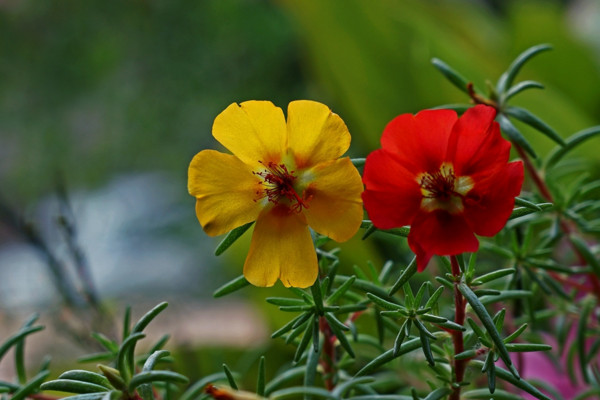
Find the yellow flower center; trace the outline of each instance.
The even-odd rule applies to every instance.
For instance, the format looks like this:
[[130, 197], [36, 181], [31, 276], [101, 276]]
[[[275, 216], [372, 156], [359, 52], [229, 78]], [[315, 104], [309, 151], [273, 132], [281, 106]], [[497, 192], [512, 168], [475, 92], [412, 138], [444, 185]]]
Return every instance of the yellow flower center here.
[[257, 191], [258, 199], [266, 198], [270, 203], [286, 205], [290, 211], [298, 213], [302, 211], [302, 208], [308, 208], [307, 200], [299, 195], [294, 185], [298, 177], [294, 175], [295, 171], [289, 171], [284, 163], [279, 164], [272, 162], [265, 163], [258, 161], [266, 168], [262, 171], [253, 173], [262, 178], [262, 189]]
[[456, 177], [451, 163], [443, 163], [438, 171], [431, 173], [422, 173], [417, 178], [423, 197], [421, 201], [421, 208], [426, 211], [430, 212], [436, 210], [444, 210], [452, 214], [456, 214], [460, 213], [464, 210], [463, 199], [466, 194], [473, 188], [474, 184], [473, 180], [469, 176]]

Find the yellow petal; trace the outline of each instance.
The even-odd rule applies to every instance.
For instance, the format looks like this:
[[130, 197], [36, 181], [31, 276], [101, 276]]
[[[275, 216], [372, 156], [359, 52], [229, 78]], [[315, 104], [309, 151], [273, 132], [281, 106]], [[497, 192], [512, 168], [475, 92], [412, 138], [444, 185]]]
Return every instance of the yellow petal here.
[[257, 191], [262, 189], [260, 178], [252, 174], [251, 168], [234, 156], [211, 150], [204, 150], [197, 154], [190, 163], [188, 174], [188, 187], [189, 193], [197, 198], [196, 207], [196, 213], [199, 221], [206, 233], [211, 236], [220, 235], [244, 224], [255, 220], [265, 203], [257, 200]]
[[249, 282], [256, 286], [272, 286], [279, 278], [287, 288], [291, 286], [303, 288], [313, 285], [318, 274], [318, 266], [316, 254], [308, 227], [301, 214], [290, 213], [288, 207], [276, 206], [262, 212], [258, 218], [253, 233], [250, 250], [244, 265], [244, 275]]
[[305, 173], [314, 174], [313, 181], [305, 190], [304, 197], [308, 199], [308, 208], [303, 211], [308, 223], [314, 230], [339, 242], [348, 240], [358, 231], [363, 217], [363, 210], [361, 196], [363, 185], [360, 175], [348, 157], [321, 164]]
[[282, 110], [268, 101], [249, 101], [239, 104], [233, 103], [215, 118], [212, 132], [214, 137], [244, 163], [255, 166], [259, 160], [265, 163], [272, 162], [278, 163], [283, 153], [286, 137], [286, 123]]
[[320, 162], [336, 159], [346, 152], [349, 147], [351, 138], [347, 128], [342, 119], [325, 105], [314, 101], [301, 100], [292, 102], [288, 105], [287, 136], [288, 134], [287, 148], [293, 153], [297, 167], [302, 168], [313, 166]]

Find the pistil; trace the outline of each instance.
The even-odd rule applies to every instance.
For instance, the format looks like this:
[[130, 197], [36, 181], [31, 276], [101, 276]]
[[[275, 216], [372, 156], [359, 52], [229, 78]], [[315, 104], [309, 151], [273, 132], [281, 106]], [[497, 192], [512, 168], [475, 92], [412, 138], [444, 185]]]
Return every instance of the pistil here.
[[263, 191], [258, 191], [259, 199], [266, 196], [269, 202], [276, 204], [280, 204], [283, 200], [289, 208], [291, 212], [299, 213], [304, 208], [308, 208], [308, 206], [301, 196], [297, 192], [294, 186], [297, 177], [294, 175], [295, 171], [289, 171], [284, 163], [278, 164], [273, 162], [269, 162], [265, 165], [262, 161], [258, 161], [266, 168], [261, 172], [252, 172], [263, 179], [262, 183], [264, 187]]

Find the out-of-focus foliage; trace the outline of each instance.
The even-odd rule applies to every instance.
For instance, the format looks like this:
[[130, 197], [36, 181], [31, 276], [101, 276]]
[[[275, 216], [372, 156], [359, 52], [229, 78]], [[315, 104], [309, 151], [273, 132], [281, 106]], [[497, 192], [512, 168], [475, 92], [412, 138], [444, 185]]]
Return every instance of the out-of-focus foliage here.
[[[486, 91], [486, 77], [498, 78], [502, 68], [524, 49], [538, 43], [552, 43], [556, 50], [527, 65], [519, 79], [543, 81], [546, 88], [543, 97], [534, 91], [520, 96], [516, 104], [525, 107], [554, 127], [563, 137], [600, 121], [597, 111], [600, 101], [600, 69], [589, 49], [576, 39], [569, 28], [565, 5], [552, 1], [502, 1], [500, 12], [487, 8], [483, 2], [467, 1], [424, 1], [418, 0], [396, 1], [388, 0], [368, 2], [358, 0], [330, 1], [304, 1], [282, 0], [297, 22], [311, 71], [343, 113], [353, 135], [354, 142], [370, 149], [377, 148], [380, 134], [385, 124], [398, 114], [416, 111], [442, 104], [466, 101], [441, 75], [432, 75], [431, 57], [440, 58], [474, 81], [475, 85]], [[542, 155], [554, 145], [549, 140], [531, 137]], [[588, 156], [598, 156], [593, 150], [587, 149]], [[530, 129], [522, 127], [526, 136]]]
[[210, 130], [214, 116], [233, 101], [269, 98], [280, 105], [305, 96], [302, 78], [299, 71], [293, 33], [286, 15], [278, 8], [266, 2], [246, 1], [67, 1], [7, 1], [0, 5], [0, 179], [15, 198], [36, 196], [51, 190], [55, 184], [55, 173], [61, 172], [71, 186], [93, 186], [118, 173], [148, 170], [176, 170], [183, 180], [190, 157], [202, 147], [212, 146]]

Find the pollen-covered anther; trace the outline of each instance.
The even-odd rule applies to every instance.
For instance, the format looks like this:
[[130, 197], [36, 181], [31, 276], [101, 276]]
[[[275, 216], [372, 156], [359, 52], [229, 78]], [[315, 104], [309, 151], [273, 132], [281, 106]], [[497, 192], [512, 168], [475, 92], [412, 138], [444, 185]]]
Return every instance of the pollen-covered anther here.
[[443, 164], [440, 169], [432, 174], [424, 173], [420, 179], [420, 183], [424, 197], [446, 199], [455, 193], [455, 182], [456, 178], [452, 168]]
[[259, 172], [252, 172], [256, 175], [262, 178], [263, 189], [256, 192], [260, 199], [266, 197], [268, 201], [277, 204], [282, 204], [287, 205], [290, 211], [298, 213], [304, 208], [308, 208], [307, 202], [298, 194], [294, 186], [297, 177], [294, 175], [295, 171], [289, 171], [284, 163], [279, 164], [272, 162], [266, 163], [259, 161], [266, 169]]
[[421, 188], [421, 192], [423, 197], [421, 204], [422, 209], [429, 211], [441, 209], [453, 214], [464, 211], [463, 197], [473, 188], [473, 181], [469, 176], [457, 177], [451, 164], [442, 164], [439, 170], [432, 173], [424, 173], [419, 176], [417, 180]]

